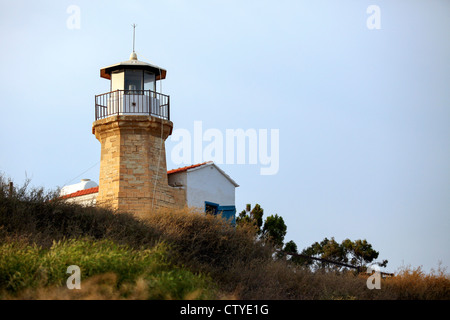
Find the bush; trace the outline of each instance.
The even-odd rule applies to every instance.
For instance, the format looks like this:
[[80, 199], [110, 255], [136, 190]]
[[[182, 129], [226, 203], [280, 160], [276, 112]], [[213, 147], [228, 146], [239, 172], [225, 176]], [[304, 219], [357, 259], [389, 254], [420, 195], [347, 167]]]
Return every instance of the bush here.
[[394, 277], [386, 279], [383, 284], [384, 284], [387, 290], [392, 292], [396, 299], [407, 299], [420, 300], [424, 299], [433, 300], [440, 300], [438, 299], [450, 300], [450, 280], [445, 269], [440, 266], [439, 265], [437, 270], [433, 270], [428, 274], [424, 273], [421, 267], [413, 268], [409, 266], [401, 268]]
[[254, 259], [261, 259], [272, 260], [273, 248], [260, 242], [255, 241], [253, 229], [235, 228], [227, 221], [219, 217], [205, 214], [195, 210], [186, 209], [182, 210], [160, 210], [153, 213], [149, 213], [144, 219], [145, 223], [154, 229], [156, 233], [161, 234], [161, 239], [171, 244], [178, 261], [193, 268], [203, 271], [221, 273], [228, 269], [230, 265], [235, 261], [241, 261], [246, 264]]
[[[18, 296], [28, 289], [27, 295], [33, 290], [45, 288], [64, 288], [69, 274], [66, 273], [68, 265], [78, 265], [81, 271], [82, 287], [80, 293], [84, 288], [84, 281], [95, 277], [109, 275], [110, 290], [116, 298], [125, 298], [133, 295], [137, 285], [147, 287], [139, 296], [145, 299], [160, 299], [165, 298], [182, 299], [196, 292], [196, 298], [211, 298], [214, 292], [211, 281], [207, 278], [173, 266], [166, 259], [166, 246], [161, 244], [150, 250], [133, 250], [126, 246], [116, 244], [108, 240], [96, 241], [81, 239], [77, 240], [55, 242], [51, 249], [45, 249], [20, 243], [7, 243], [0, 246], [0, 251], [2, 258], [0, 262], [0, 288], [2, 295], [11, 297]], [[40, 298], [40, 295], [31, 294], [35, 298]]]
[[125, 213], [117, 214], [113, 211], [105, 208], [85, 207], [58, 199], [53, 192], [47, 194], [40, 189], [33, 189], [27, 192], [25, 186], [17, 189], [11, 198], [6, 190], [7, 184], [0, 178], [0, 204], [0, 241], [6, 241], [11, 238], [24, 240], [32, 244], [36, 244], [48, 249], [56, 241], [66, 239], [83, 237], [96, 240], [109, 239], [119, 244], [125, 244], [134, 248], [139, 248], [143, 246], [149, 248], [157, 243], [160, 235], [155, 233], [154, 229], [143, 223], [130, 214]]

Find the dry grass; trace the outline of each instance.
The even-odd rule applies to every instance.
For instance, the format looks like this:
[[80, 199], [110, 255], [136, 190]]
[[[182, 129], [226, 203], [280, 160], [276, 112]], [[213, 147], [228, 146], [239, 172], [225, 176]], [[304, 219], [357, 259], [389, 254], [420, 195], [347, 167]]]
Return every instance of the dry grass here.
[[[129, 283], [119, 286], [116, 273], [106, 273], [94, 276], [82, 281], [82, 288], [79, 290], [69, 290], [65, 287], [59, 286], [43, 286], [36, 288], [28, 288], [16, 295], [9, 294], [3, 297], [3, 299], [12, 300], [134, 300], [163, 299], [167, 300], [180, 299], [180, 297], [174, 297], [166, 292], [155, 290], [149, 293], [149, 281], [143, 278], [139, 278], [135, 283]], [[184, 295], [181, 299], [186, 300], [195, 300], [204, 298], [204, 290], [198, 289]]]
[[426, 274], [417, 269], [404, 268], [395, 278], [382, 279], [381, 290], [368, 290], [366, 283], [368, 275], [355, 276], [353, 272], [338, 273], [317, 271], [312, 273], [309, 269], [295, 266], [287, 261], [273, 259], [273, 249], [270, 245], [254, 240], [254, 230], [242, 228], [236, 230], [227, 223], [212, 216], [206, 216], [202, 213], [186, 209], [175, 211], [161, 211], [148, 215], [144, 220], [162, 235], [162, 239], [174, 245], [177, 261], [191, 269], [209, 274], [218, 284], [224, 294], [241, 299], [403, 299], [450, 299], [448, 275], [441, 268], [436, 274]]
[[198, 210], [186, 208], [182, 210], [160, 210], [149, 214], [142, 220], [148, 225], [152, 227], [156, 233], [160, 234], [160, 240], [170, 243], [176, 252], [177, 258], [184, 264], [202, 271], [213, 272], [211, 271], [219, 272], [228, 269], [229, 265], [236, 261], [246, 263], [254, 259], [262, 259], [271, 260], [273, 248], [267, 245], [254, 241], [254, 230], [249, 228], [242, 228], [236, 229], [223, 219], [210, 215], [206, 215]]
[[420, 300], [425, 299], [429, 300], [450, 299], [450, 280], [449, 276], [446, 272], [445, 268], [438, 266], [437, 270], [433, 270], [427, 274], [419, 267], [413, 268], [409, 266], [400, 269], [397, 273], [395, 277], [385, 279], [382, 284], [386, 289], [386, 290], [391, 292], [396, 299], [409, 299]]

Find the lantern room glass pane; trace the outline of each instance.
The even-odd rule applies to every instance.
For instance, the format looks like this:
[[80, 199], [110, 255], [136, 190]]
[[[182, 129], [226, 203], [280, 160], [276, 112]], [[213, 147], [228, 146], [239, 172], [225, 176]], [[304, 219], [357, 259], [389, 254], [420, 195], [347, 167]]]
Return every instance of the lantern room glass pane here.
[[113, 71], [111, 75], [111, 90], [109, 91], [123, 90], [124, 88], [124, 70], [119, 70], [117, 71]]
[[125, 70], [125, 90], [131, 90], [129, 91], [139, 90], [143, 90], [143, 70]]
[[147, 90], [156, 91], [155, 74], [148, 72], [144, 72], [144, 90]]

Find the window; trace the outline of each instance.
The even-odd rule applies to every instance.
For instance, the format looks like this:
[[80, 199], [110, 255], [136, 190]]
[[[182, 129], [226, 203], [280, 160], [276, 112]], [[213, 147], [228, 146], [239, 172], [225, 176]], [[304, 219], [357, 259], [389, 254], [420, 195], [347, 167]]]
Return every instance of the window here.
[[216, 215], [218, 210], [219, 205], [218, 204], [206, 201], [205, 202], [205, 213], [210, 214]]
[[144, 73], [144, 90], [147, 90], [156, 91], [156, 88], [155, 75], [146, 71]]
[[111, 90], [109, 91], [123, 90], [124, 88], [124, 74], [125, 74], [124, 70], [116, 70], [118, 71], [113, 71], [111, 75]]
[[208, 214], [216, 215], [220, 214], [224, 219], [228, 221], [234, 226], [235, 224], [236, 207], [234, 205], [230, 206], [220, 206], [219, 204], [211, 202], [205, 201], [205, 213]]
[[130, 91], [143, 90], [143, 71], [141, 70], [125, 70], [125, 85], [124, 89], [127, 90], [126, 93], [135, 94], [139, 94], [139, 92], [127, 92], [128, 90]]

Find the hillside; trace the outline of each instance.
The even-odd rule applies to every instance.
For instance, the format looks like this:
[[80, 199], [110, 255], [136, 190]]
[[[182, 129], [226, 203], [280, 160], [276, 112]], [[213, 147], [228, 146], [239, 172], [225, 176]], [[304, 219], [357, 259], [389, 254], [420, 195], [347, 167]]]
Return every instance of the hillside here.
[[[254, 232], [251, 228], [235, 228], [219, 217], [204, 214], [193, 210], [157, 211], [139, 219], [130, 214], [118, 213], [102, 208], [83, 207], [57, 200], [54, 193], [47, 193], [40, 189], [16, 188], [11, 196], [6, 181], [2, 179], [0, 194], [0, 299], [230, 299], [450, 299], [450, 281], [444, 270], [439, 270], [432, 274], [424, 274], [419, 268], [400, 270], [395, 277], [382, 280], [381, 290], [369, 290], [366, 285], [367, 275], [357, 275], [350, 273], [315, 272], [295, 265], [283, 259], [274, 259], [274, 248], [268, 243], [255, 241]], [[71, 265], [78, 265], [81, 271], [81, 290], [70, 290], [66, 288], [67, 268]]]

